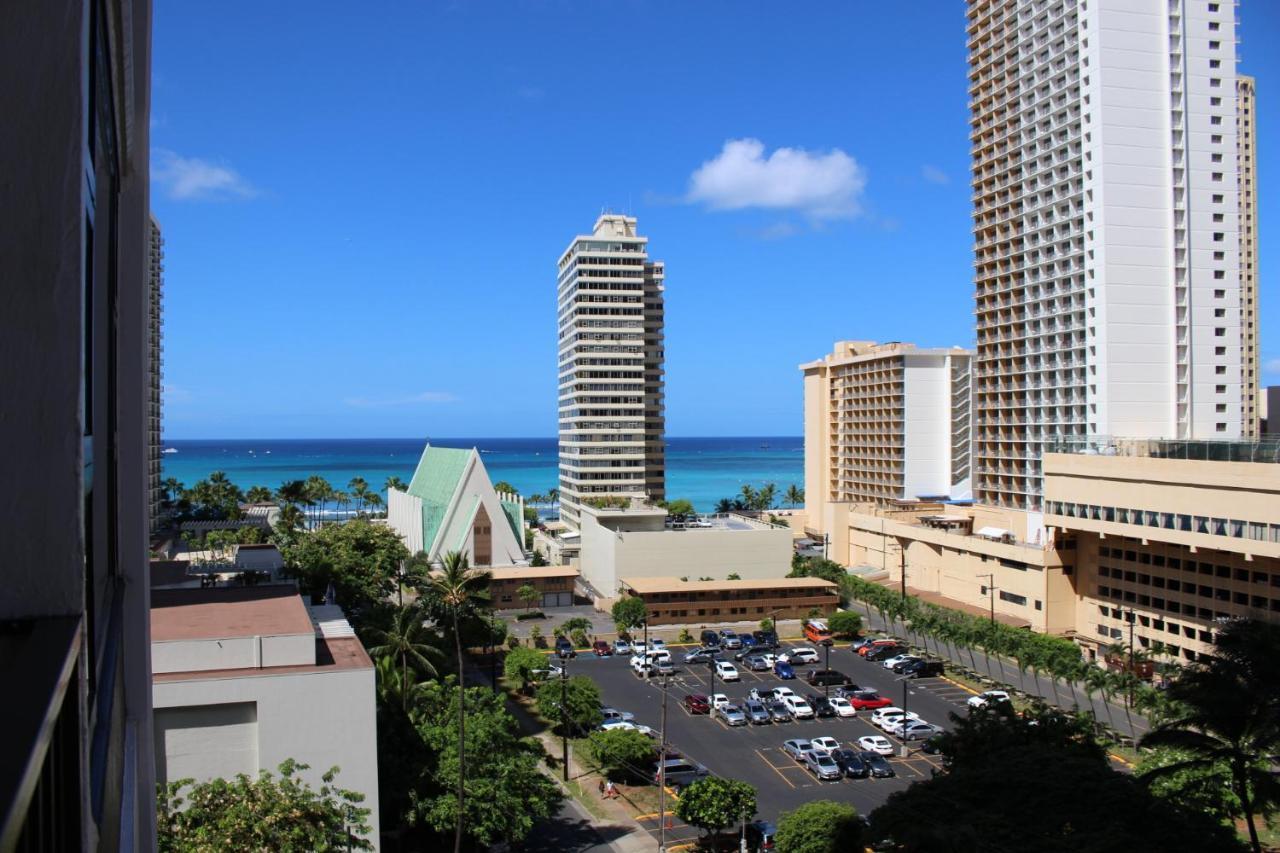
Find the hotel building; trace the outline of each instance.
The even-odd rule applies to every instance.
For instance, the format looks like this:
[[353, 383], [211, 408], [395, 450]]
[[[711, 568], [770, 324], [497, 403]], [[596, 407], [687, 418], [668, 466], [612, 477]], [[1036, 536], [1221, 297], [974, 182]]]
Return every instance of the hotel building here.
[[799, 366], [804, 376], [805, 424], [805, 488], [807, 516], [812, 520], [820, 519], [828, 502], [876, 502], [931, 496], [966, 498], [970, 496], [970, 432], [969, 421], [971, 352], [963, 349], [917, 349], [913, 344], [843, 341], [822, 359]]
[[1256, 438], [1260, 433], [1260, 377], [1258, 331], [1258, 276], [1256, 166], [1256, 113], [1255, 80], [1252, 76], [1238, 75], [1237, 80], [1237, 167], [1239, 182], [1240, 215], [1241, 355], [1242, 400], [1244, 415], [1242, 434], [1248, 438]]
[[149, 263], [147, 287], [148, 311], [147, 457], [148, 486], [151, 532], [155, 532], [159, 523], [163, 496], [161, 483], [162, 471], [162, 388], [163, 366], [163, 240], [159, 224], [153, 215], [149, 217]]
[[562, 521], [575, 530], [580, 525], [580, 506], [584, 500], [609, 496], [658, 500], [665, 498], [663, 375], [663, 263], [647, 259], [647, 238], [638, 235], [636, 218], [606, 213], [597, 220], [591, 234], [576, 236], [558, 262], [559, 494]]
[[1061, 437], [1104, 436], [1231, 439], [1244, 432], [1241, 399], [1241, 272], [1234, 3], [1205, 0], [1126, 2], [1115, 0], [969, 0], [968, 17], [977, 344], [974, 380], [975, 496], [982, 503], [1039, 511], [1044, 503], [1042, 457], [1046, 443]]
[[0, 232], [0, 382], [7, 416], [0, 419], [0, 466], [9, 498], [0, 517], [0, 538], [5, 544], [4, 592], [0, 596], [0, 674], [8, 687], [4, 705], [5, 736], [0, 747], [0, 850], [80, 850], [147, 851], [156, 849], [150, 669], [148, 554], [149, 209], [151, 4], [148, 0], [67, 0], [63, 2], [5, 4], [0, 29], [0, 113], [12, 118], [0, 140], [0, 188], [7, 216]]

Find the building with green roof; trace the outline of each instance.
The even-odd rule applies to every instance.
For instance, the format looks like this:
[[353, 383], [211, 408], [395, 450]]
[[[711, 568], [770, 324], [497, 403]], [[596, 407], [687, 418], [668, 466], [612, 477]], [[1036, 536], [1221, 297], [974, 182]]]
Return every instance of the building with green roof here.
[[494, 489], [479, 453], [474, 449], [434, 447], [428, 444], [425, 448], [411, 481], [405, 491], [389, 489], [387, 504], [389, 525], [403, 538], [411, 553], [425, 552], [432, 561], [438, 561], [449, 551], [461, 551], [474, 566], [513, 565], [524, 561], [523, 499], [519, 495], [498, 492]]

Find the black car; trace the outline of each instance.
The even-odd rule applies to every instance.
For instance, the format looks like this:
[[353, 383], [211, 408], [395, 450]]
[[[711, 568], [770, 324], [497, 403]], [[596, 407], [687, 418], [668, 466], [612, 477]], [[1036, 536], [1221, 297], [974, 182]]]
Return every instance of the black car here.
[[945, 670], [943, 661], [931, 661], [921, 660], [908, 663], [899, 670], [895, 666], [895, 670], [908, 677], [916, 678], [942, 676]]
[[751, 636], [756, 645], [763, 646], [768, 650], [778, 649], [780, 647], [777, 632], [769, 631], [754, 631]]
[[921, 748], [924, 753], [931, 754], [936, 754], [940, 752], [942, 738], [942, 734], [936, 734], [925, 740]]
[[810, 670], [805, 673], [805, 679], [810, 685], [817, 686], [822, 686], [845, 685], [851, 683], [851, 679], [841, 672], [834, 670]]
[[704, 647], [720, 647], [720, 636], [716, 631], [710, 630], [703, 630], [700, 636], [701, 642]]
[[867, 764], [863, 761], [859, 752], [844, 748], [831, 751], [831, 756], [841, 768], [845, 775], [851, 778], [866, 778], [870, 772]]
[[555, 642], [555, 650], [558, 657], [562, 659], [576, 657], [576, 652], [571, 642], [568, 638], [562, 636], [557, 638]]
[[819, 694], [815, 694], [805, 698], [813, 708], [816, 717], [823, 718], [830, 718], [836, 715], [835, 709], [827, 698]]
[[895, 664], [891, 669], [896, 674], [901, 674], [905, 672], [908, 666], [918, 662], [922, 662], [922, 659], [917, 657], [909, 657]]
[[906, 647], [897, 645], [886, 645], [872, 651], [865, 656], [864, 660], [878, 662], [907, 652]]
[[867, 765], [870, 776], [877, 778], [883, 778], [892, 777], [896, 775], [895, 771], [888, 761], [882, 756], [877, 753], [868, 751], [859, 753], [860, 759]]
[[765, 645], [752, 645], [748, 647], [744, 644], [744, 648], [734, 654], [734, 659], [739, 662], [752, 655], [773, 653], [774, 647]]
[[829, 692], [833, 696], [847, 699], [860, 692], [868, 688], [864, 688], [854, 683], [850, 683], [835, 687]]

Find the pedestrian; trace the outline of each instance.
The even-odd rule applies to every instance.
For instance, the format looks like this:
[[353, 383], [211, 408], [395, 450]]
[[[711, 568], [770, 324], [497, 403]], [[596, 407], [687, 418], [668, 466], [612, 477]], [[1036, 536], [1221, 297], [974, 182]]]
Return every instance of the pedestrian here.
[[599, 781], [598, 787], [602, 798], [605, 798], [606, 794], [606, 783], [603, 777]]
[[618, 793], [614, 784], [610, 779], [606, 786], [606, 791], [608, 799], [617, 799]]

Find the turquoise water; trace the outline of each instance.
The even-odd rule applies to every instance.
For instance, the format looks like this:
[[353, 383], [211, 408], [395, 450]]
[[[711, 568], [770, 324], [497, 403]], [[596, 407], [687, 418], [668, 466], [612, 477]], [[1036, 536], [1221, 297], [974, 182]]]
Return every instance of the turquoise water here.
[[[407, 482], [411, 477], [425, 442], [420, 439], [370, 439], [296, 440], [173, 440], [165, 447], [176, 451], [163, 454], [163, 474], [190, 486], [218, 469], [242, 489], [261, 484], [274, 489], [286, 481], [320, 475], [341, 490], [356, 476], [363, 477], [372, 488], [381, 490], [388, 476], [398, 476]], [[720, 498], [736, 496], [743, 484], [758, 486], [770, 481], [778, 486], [779, 499], [789, 485], [803, 486], [803, 438], [797, 437], [678, 438], [667, 438], [666, 476], [668, 498], [687, 498], [701, 511], [710, 511]], [[539, 439], [434, 439], [435, 446], [478, 448], [492, 481], [505, 480], [526, 496], [557, 486], [557, 446], [555, 438]]]

